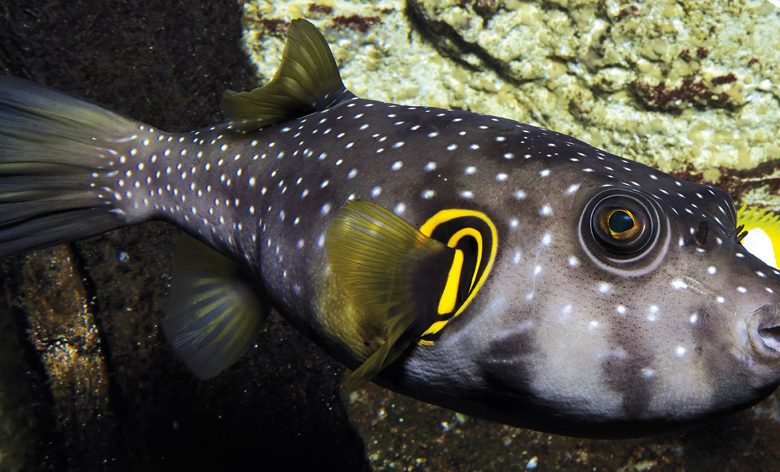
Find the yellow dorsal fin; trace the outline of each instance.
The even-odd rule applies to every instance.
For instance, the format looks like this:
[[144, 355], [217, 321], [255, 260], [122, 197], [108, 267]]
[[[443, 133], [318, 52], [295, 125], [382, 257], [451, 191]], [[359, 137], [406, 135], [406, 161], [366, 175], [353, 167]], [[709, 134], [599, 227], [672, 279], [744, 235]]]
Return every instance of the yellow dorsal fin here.
[[245, 131], [255, 130], [265, 126], [308, 114], [318, 109], [325, 108], [341, 98], [346, 92], [340, 77], [338, 69], [327, 42], [314, 25], [303, 19], [293, 20], [287, 31], [287, 39], [283, 52], [281, 64], [272, 80], [266, 85], [247, 92], [226, 91], [222, 99], [222, 109], [230, 128]]

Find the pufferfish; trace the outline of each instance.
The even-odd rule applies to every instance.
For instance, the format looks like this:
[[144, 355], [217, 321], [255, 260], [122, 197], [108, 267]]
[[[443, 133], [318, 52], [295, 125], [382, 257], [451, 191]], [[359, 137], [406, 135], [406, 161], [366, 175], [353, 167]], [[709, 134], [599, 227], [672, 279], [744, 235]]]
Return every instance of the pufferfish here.
[[269, 84], [246, 93], [228, 92], [223, 98], [224, 124], [185, 133], [168, 133], [50, 89], [17, 78], [0, 78], [0, 258], [154, 219], [169, 220], [193, 237], [181, 244], [163, 328], [175, 352], [199, 378], [210, 378], [232, 365], [253, 342], [271, 306], [352, 371], [344, 383], [349, 390], [371, 380], [415, 398], [502, 423], [555, 433], [593, 437], [624, 437], [666, 431], [744, 408], [768, 396], [780, 384], [780, 273], [742, 247], [733, 200], [721, 189], [686, 181], [598, 149], [569, 136], [502, 118], [464, 111], [399, 105], [359, 98], [345, 88], [325, 39], [311, 23], [296, 19], [289, 28], [280, 68]]

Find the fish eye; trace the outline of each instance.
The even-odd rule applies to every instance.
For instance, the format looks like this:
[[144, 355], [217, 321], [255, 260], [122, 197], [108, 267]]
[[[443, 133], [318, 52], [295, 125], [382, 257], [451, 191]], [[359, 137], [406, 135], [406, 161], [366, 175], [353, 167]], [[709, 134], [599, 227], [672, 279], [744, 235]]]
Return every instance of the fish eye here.
[[613, 239], [621, 241], [625, 241], [630, 240], [638, 235], [641, 230], [641, 224], [629, 209], [625, 208], [604, 208], [599, 215], [599, 223], [604, 233], [609, 235]]
[[621, 259], [631, 258], [642, 254], [651, 244], [657, 236], [657, 226], [651, 217], [651, 211], [649, 205], [638, 196], [627, 192], [609, 192], [597, 196], [590, 202], [590, 233], [594, 241], [606, 251], [606, 256]]

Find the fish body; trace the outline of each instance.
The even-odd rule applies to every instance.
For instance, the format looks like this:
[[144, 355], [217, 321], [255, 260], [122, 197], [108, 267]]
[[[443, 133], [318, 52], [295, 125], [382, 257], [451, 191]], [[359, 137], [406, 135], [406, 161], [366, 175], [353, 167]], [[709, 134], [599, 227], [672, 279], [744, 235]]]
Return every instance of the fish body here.
[[[558, 433], [597, 437], [628, 436], [664, 431], [747, 407], [771, 393], [780, 382], [780, 274], [738, 244], [737, 215], [731, 198], [719, 189], [678, 179], [650, 167], [612, 155], [566, 135], [501, 118], [464, 111], [390, 104], [356, 97], [344, 88], [324, 40], [308, 22], [294, 21], [280, 74], [262, 90], [225, 97], [226, 124], [187, 133], [167, 133], [33, 84], [7, 78], [0, 83], [0, 185], [0, 257], [152, 219], [169, 220], [222, 255], [192, 249], [179, 254], [185, 270], [174, 279], [166, 330], [176, 351], [199, 377], [211, 377], [230, 365], [252, 341], [263, 315], [271, 305], [337, 359], [354, 369], [353, 386], [369, 378], [414, 397], [503, 423]], [[289, 77], [310, 88], [283, 85]]]

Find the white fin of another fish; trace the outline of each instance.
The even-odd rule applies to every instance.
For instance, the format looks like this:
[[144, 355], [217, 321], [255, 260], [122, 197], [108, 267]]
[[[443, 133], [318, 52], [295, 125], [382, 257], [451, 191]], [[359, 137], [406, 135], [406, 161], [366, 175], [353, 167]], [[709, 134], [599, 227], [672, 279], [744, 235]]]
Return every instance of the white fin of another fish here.
[[780, 258], [780, 216], [771, 211], [755, 207], [748, 207], [744, 205], [738, 210], [738, 226], [744, 225], [743, 230], [748, 233], [742, 240], [743, 246], [752, 254], [760, 259], [765, 263], [776, 269], [778, 268], [778, 261]]

